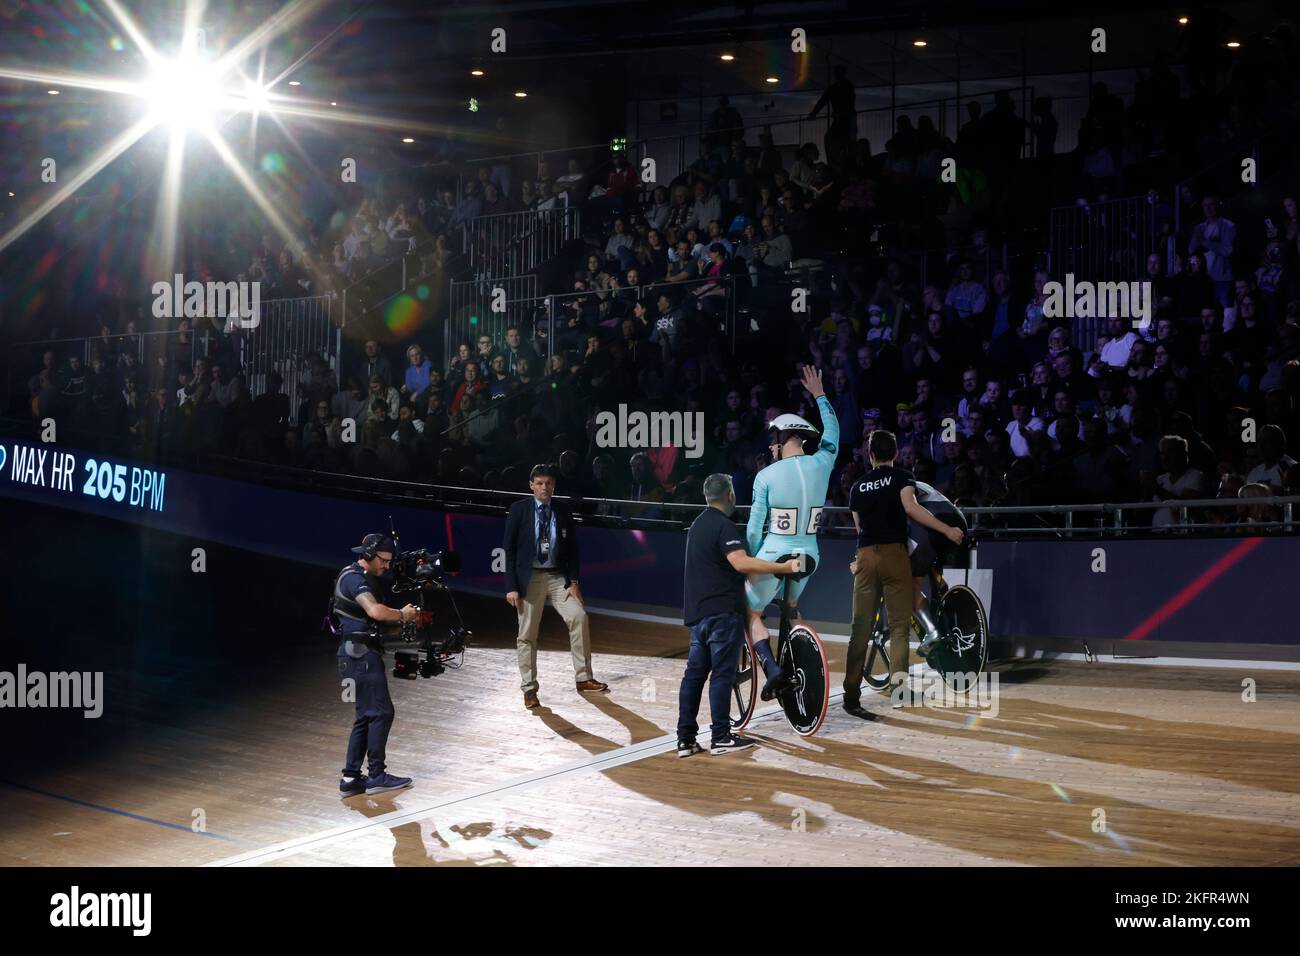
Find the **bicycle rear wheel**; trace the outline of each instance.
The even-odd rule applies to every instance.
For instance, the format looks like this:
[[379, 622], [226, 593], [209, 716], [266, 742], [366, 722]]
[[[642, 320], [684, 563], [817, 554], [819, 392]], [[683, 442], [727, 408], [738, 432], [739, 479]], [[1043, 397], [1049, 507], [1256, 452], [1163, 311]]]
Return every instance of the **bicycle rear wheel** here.
[[753, 715], [758, 694], [757, 669], [757, 661], [753, 649], [752, 639], [747, 632], [739, 653], [739, 661], [731, 698], [730, 713], [731, 726], [734, 731], [742, 730], [749, 722]]
[[783, 668], [793, 674], [791, 685], [777, 696], [792, 728], [803, 737], [815, 734], [825, 720], [829, 699], [829, 672], [823, 645], [818, 635], [806, 624], [796, 624], [791, 629], [787, 639], [782, 646], [780, 662]]
[[974, 591], [966, 585], [956, 585], [946, 591], [938, 603], [935, 613], [935, 621], [943, 640], [931, 650], [926, 662], [941, 674], [946, 684], [959, 692], [973, 689], [976, 680], [983, 671], [987, 656], [987, 619], [982, 603]]

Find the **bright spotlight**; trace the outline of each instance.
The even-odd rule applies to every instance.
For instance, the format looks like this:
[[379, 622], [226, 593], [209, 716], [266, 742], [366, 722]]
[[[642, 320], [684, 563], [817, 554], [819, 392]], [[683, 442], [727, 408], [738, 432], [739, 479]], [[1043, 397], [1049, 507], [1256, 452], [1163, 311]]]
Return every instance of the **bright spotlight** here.
[[254, 82], [250, 82], [244, 87], [243, 96], [249, 106], [256, 112], [265, 112], [270, 110], [270, 100], [267, 90]]
[[162, 63], [149, 81], [146, 93], [153, 117], [158, 122], [181, 128], [199, 128], [207, 125], [219, 103], [220, 97], [215, 75], [210, 65], [196, 59], [184, 59]]

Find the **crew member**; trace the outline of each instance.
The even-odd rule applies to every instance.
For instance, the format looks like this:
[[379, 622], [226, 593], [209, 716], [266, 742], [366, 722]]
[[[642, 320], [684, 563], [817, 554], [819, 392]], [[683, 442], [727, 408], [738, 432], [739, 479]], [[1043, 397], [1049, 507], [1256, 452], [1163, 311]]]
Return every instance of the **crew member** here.
[[731, 519], [737, 501], [729, 474], [711, 474], [702, 486], [707, 507], [693, 522], [687, 537], [684, 577], [684, 622], [692, 631], [685, 673], [680, 686], [677, 751], [680, 758], [703, 752], [696, 740], [698, 729], [697, 716], [706, 675], [708, 679], [711, 714], [711, 753], [720, 754], [752, 746], [755, 740], [732, 733], [729, 706], [741, 652], [745, 645], [745, 575], [749, 573], [792, 574], [800, 572], [800, 558], [778, 563], [748, 556], [744, 538]]
[[577, 692], [607, 692], [608, 685], [593, 679], [589, 624], [579, 584], [579, 555], [574, 518], [566, 505], [553, 499], [558, 468], [540, 463], [529, 473], [532, 495], [514, 503], [509, 510], [504, 536], [506, 599], [518, 614], [517, 652], [525, 707], [531, 710], [540, 706], [536, 665], [538, 632], [542, 614], [548, 600], [562, 617], [569, 631]]
[[[363, 793], [374, 794], [412, 786], [412, 779], [388, 774], [385, 769], [386, 743], [395, 714], [386, 679], [382, 642], [378, 630], [380, 623], [403, 623], [415, 619], [420, 609], [410, 604], [398, 609], [385, 606], [374, 594], [371, 581], [385, 572], [394, 556], [395, 541], [386, 534], [368, 534], [353, 552], [359, 558], [342, 570], [336, 579], [332, 604], [340, 635], [338, 654], [339, 674], [354, 697], [356, 711], [339, 788], [343, 798]], [[361, 774], [362, 757], [368, 757], [369, 776]]]
[[860, 687], [876, 609], [883, 591], [890, 633], [889, 655], [892, 671], [890, 687], [905, 681], [908, 671], [908, 631], [914, 604], [914, 585], [908, 547], [909, 519], [959, 545], [964, 532], [937, 519], [917, 501], [915, 480], [909, 471], [894, 467], [898, 444], [893, 433], [877, 429], [868, 438], [868, 452], [872, 469], [853, 486], [849, 502], [858, 536], [854, 573], [851, 634], [846, 664], [843, 707], [849, 713], [867, 720], [873, 715], [860, 705]]

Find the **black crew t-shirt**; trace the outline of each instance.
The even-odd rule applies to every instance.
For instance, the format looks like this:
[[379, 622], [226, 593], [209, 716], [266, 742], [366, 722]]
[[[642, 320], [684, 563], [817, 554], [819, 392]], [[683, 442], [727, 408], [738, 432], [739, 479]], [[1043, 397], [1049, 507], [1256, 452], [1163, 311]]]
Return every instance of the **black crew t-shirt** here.
[[745, 538], [733, 521], [716, 508], [709, 506], [695, 519], [688, 532], [684, 573], [684, 623], [689, 626], [710, 615], [731, 612], [743, 613], [745, 609], [744, 576], [732, 567], [727, 557], [732, 551], [745, 550]]
[[858, 546], [863, 547], [880, 544], [906, 543], [908, 539], [908, 519], [901, 500], [901, 490], [907, 487], [916, 488], [915, 479], [909, 471], [891, 466], [880, 466], [867, 473], [854, 484], [850, 496], [850, 508], [859, 518]]

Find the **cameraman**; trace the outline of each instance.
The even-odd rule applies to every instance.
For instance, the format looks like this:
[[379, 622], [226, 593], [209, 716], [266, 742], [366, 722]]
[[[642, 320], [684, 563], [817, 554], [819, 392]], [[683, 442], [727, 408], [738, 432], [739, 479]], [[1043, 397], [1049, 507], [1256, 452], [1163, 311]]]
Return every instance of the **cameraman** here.
[[[409, 787], [413, 780], [385, 773], [386, 743], [395, 714], [386, 680], [382, 641], [379, 635], [379, 623], [403, 623], [418, 616], [418, 608], [409, 604], [399, 609], [387, 607], [378, 600], [372, 590], [370, 577], [378, 577], [386, 571], [394, 557], [395, 542], [389, 535], [368, 534], [359, 547], [351, 549], [359, 558], [341, 570], [335, 582], [332, 605], [342, 635], [337, 657], [340, 677], [353, 680], [356, 712], [339, 789], [344, 798], [362, 793], [373, 794]], [[362, 756], [368, 756], [369, 776], [361, 775]]]

